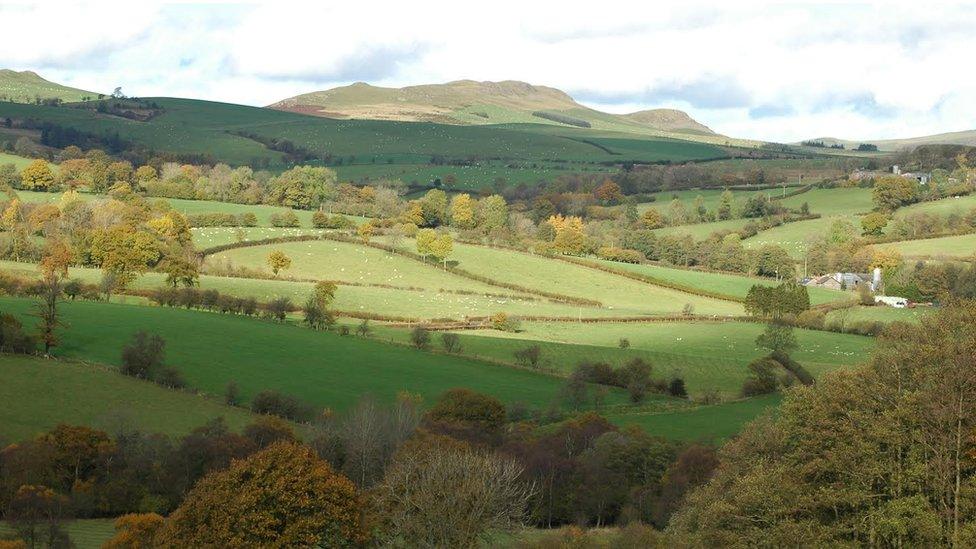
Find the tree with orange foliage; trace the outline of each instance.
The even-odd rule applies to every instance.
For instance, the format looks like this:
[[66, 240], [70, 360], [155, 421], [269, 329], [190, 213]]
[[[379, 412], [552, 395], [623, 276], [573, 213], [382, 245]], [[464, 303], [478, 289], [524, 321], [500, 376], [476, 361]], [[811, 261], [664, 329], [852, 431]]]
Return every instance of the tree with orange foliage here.
[[153, 540], [156, 533], [163, 524], [165, 519], [160, 515], [155, 513], [133, 514], [124, 515], [117, 518], [114, 523], [116, 534], [102, 545], [102, 549], [147, 549], [155, 547]]
[[364, 543], [368, 539], [363, 518], [363, 503], [353, 483], [338, 473], [306, 446], [280, 441], [247, 458], [234, 461], [228, 469], [212, 473], [197, 483], [177, 510], [169, 516], [154, 541], [164, 547], [288, 547], [295, 546], [346, 547]]
[[622, 199], [622, 191], [619, 185], [610, 179], [606, 179], [594, 192], [594, 196], [601, 201], [608, 203], [615, 203]]

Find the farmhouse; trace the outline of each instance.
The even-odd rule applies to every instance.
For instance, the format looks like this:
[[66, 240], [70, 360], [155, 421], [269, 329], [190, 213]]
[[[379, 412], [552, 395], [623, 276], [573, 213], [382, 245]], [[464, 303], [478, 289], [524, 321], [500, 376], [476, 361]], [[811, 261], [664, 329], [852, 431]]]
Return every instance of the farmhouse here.
[[875, 269], [874, 274], [863, 273], [841, 272], [833, 273], [813, 278], [803, 281], [804, 286], [815, 287], [838, 290], [847, 290], [854, 291], [863, 284], [867, 284], [872, 291], [876, 291], [880, 286], [881, 280], [879, 269]]
[[894, 165], [892, 168], [892, 173], [907, 178], [915, 179], [920, 185], [927, 185], [931, 179], [931, 173], [927, 172], [902, 172], [899, 165]]

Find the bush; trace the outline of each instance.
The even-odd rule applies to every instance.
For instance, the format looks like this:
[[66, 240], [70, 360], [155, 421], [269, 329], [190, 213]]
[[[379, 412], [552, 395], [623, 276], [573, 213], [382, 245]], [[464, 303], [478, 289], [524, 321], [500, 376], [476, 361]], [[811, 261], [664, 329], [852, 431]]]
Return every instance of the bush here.
[[283, 213], [276, 212], [270, 215], [270, 220], [272, 227], [299, 227], [300, 223], [298, 218], [294, 211], [288, 210]]
[[430, 334], [428, 329], [422, 326], [416, 326], [411, 332], [410, 336], [411, 342], [416, 348], [423, 350], [428, 348], [430, 344]]
[[459, 353], [461, 350], [460, 339], [458, 335], [453, 333], [443, 333], [441, 336], [441, 341], [445, 351], [449, 353]]
[[618, 347], [622, 349], [626, 349], [630, 347], [630, 342], [628, 338], [620, 338], [619, 340]]
[[675, 397], [685, 398], [689, 397], [687, 391], [683, 378], [677, 376], [672, 378], [668, 384], [667, 389], [668, 394]]
[[613, 261], [638, 264], [646, 260], [645, 254], [637, 250], [612, 247], [602, 247], [597, 250], [597, 256], [602, 259]]
[[279, 392], [274, 390], [266, 390], [258, 393], [252, 400], [251, 408], [253, 412], [261, 414], [274, 415], [287, 419], [300, 422], [310, 421], [314, 414], [313, 408], [309, 405], [300, 401], [296, 398]]
[[168, 366], [164, 366], [159, 371], [154, 378], [155, 382], [165, 387], [177, 389], [186, 388], [186, 383], [180, 372], [175, 368]]
[[518, 320], [508, 316], [508, 314], [504, 312], [499, 312], [492, 315], [490, 318], [491, 327], [496, 330], [510, 332], [516, 332], [520, 329], [520, 324]]
[[146, 379], [152, 379], [161, 367], [164, 356], [165, 341], [158, 335], [150, 335], [140, 330], [134, 334], [131, 343], [125, 346], [122, 351], [121, 364], [121, 373], [131, 376]]
[[536, 344], [514, 352], [514, 356], [517, 361], [524, 366], [530, 366], [535, 369], [538, 365], [541, 357], [541, 347]]
[[823, 310], [810, 309], [800, 313], [796, 316], [795, 323], [797, 327], [809, 329], [820, 330], [824, 329], [826, 318], [826, 314]]
[[248, 227], [256, 227], [258, 223], [257, 215], [252, 212], [248, 212], [240, 214], [239, 218], [239, 222], [241, 226]]
[[499, 429], [506, 423], [507, 411], [503, 404], [494, 397], [463, 388], [455, 388], [447, 391], [430, 410], [426, 416], [428, 420], [439, 422], [455, 422], [473, 424], [485, 430], [492, 431]]
[[763, 357], [752, 361], [748, 366], [751, 375], [743, 382], [742, 395], [748, 397], [769, 394], [776, 391], [778, 386], [777, 372], [784, 367], [775, 360], [769, 357]]
[[24, 333], [21, 322], [11, 314], [0, 314], [0, 350], [10, 353], [23, 354], [32, 354], [36, 352], [37, 342], [33, 336]]
[[213, 212], [211, 213], [203, 213], [186, 215], [187, 221], [191, 227], [233, 227], [239, 225], [239, 219], [236, 215], [228, 213]]

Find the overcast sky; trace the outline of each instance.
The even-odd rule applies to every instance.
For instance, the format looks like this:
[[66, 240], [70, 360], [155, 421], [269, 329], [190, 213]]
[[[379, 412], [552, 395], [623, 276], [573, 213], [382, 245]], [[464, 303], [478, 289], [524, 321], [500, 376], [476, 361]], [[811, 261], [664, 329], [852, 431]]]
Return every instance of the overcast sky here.
[[461, 79], [518, 80], [560, 88], [587, 105], [614, 113], [658, 107], [682, 108], [720, 134], [783, 142], [824, 135], [858, 139], [904, 137], [976, 128], [976, 75], [971, 58], [976, 50], [976, 10], [972, 6], [917, 2], [901, 4], [746, 4], [734, 1], [709, 4], [599, 1], [550, 3], [496, 0], [481, 3], [359, 0], [338, 2], [191, 5], [132, 2], [114, 4], [0, 6], [0, 68], [32, 69], [49, 79], [93, 91], [109, 91], [119, 85], [127, 95], [192, 97], [262, 106], [296, 94], [361, 81], [390, 87]]

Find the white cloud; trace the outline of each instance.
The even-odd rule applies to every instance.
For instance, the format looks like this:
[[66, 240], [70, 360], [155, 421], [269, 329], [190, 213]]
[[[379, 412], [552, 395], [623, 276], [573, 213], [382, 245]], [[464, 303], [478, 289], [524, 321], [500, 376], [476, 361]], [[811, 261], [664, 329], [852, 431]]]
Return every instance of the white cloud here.
[[130, 94], [185, 96], [262, 105], [298, 93], [363, 80], [397, 86], [470, 78], [482, 80], [518, 79], [568, 90], [593, 106], [616, 112], [655, 107], [683, 108], [717, 131], [731, 135], [785, 141], [824, 134], [860, 139], [914, 135], [976, 128], [976, 73], [968, 69], [967, 52], [976, 51], [976, 11], [963, 6], [897, 5], [661, 4], [610, 1], [543, 3], [503, 0], [478, 6], [436, 2], [363, 2], [281, 2], [252, 5], [150, 5], [139, 3], [0, 8], [6, 34], [0, 42], [0, 66], [36, 70], [53, 79], [102, 92], [120, 84]]

